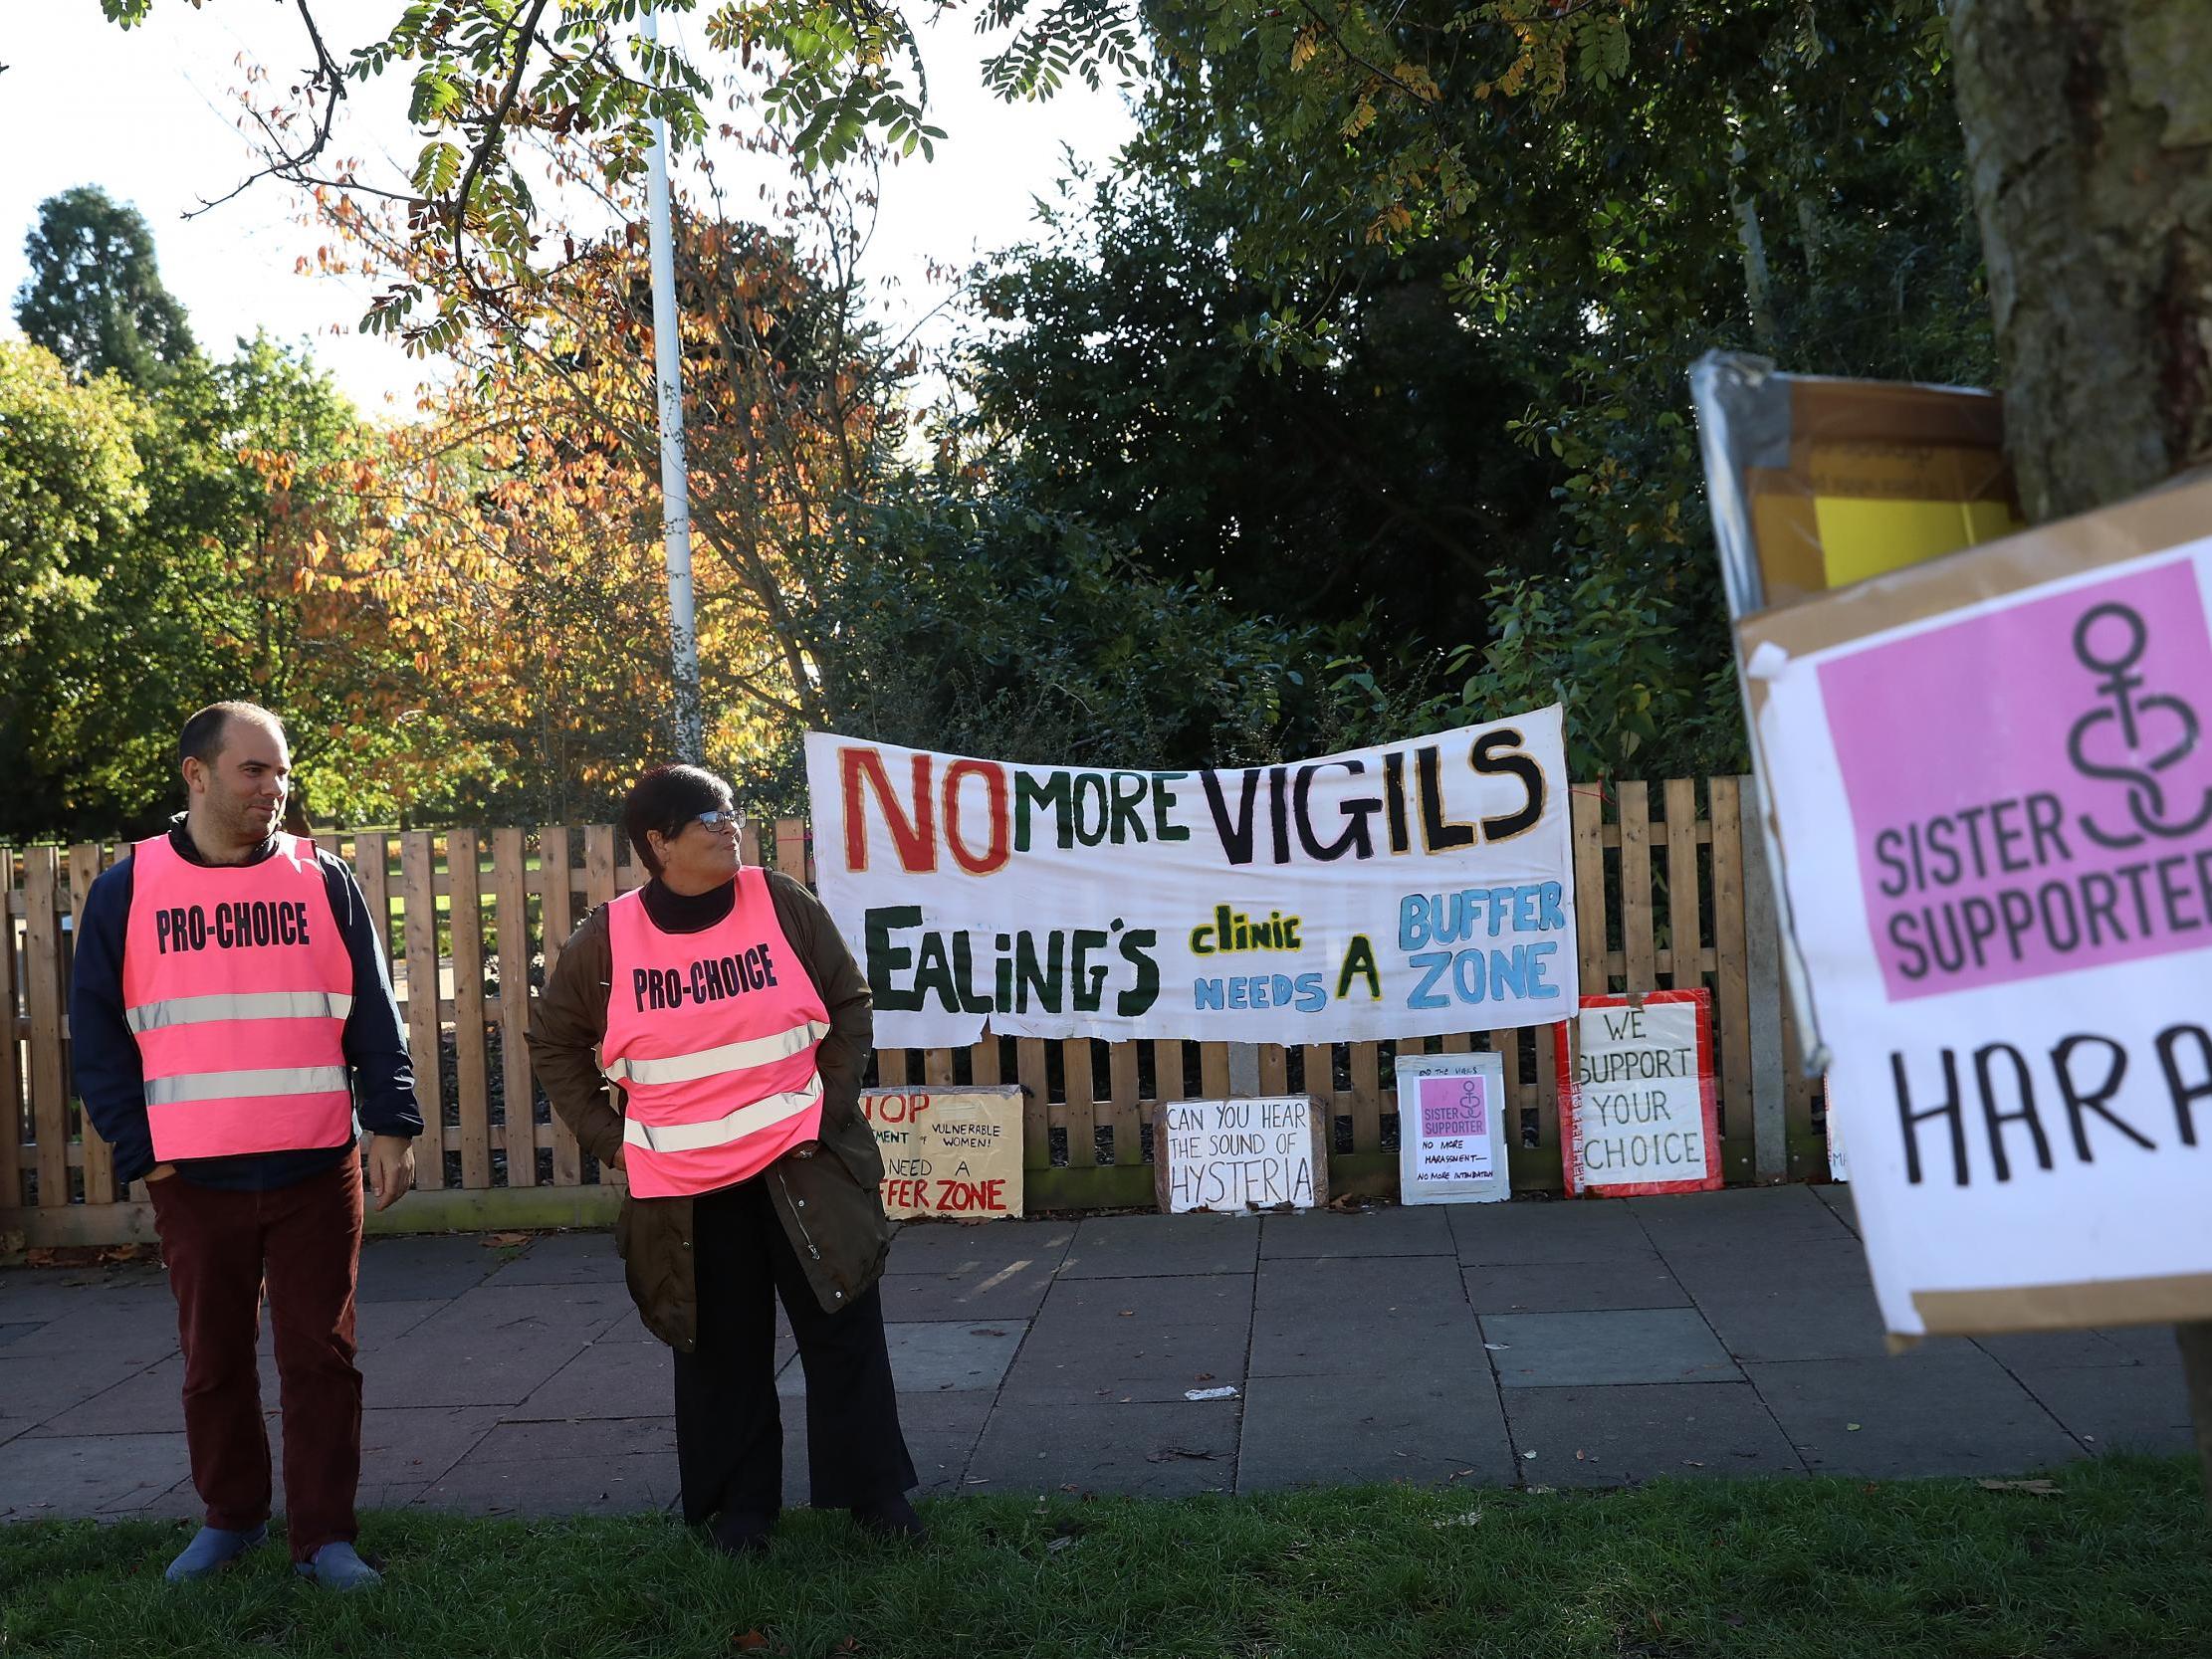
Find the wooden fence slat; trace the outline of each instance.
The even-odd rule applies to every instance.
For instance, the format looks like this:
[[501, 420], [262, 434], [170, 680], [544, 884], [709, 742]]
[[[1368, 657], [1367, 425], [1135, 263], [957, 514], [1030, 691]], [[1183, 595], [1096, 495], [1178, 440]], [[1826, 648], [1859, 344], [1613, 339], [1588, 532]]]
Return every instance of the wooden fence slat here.
[[1724, 1140], [1748, 1138], [1751, 1115], [1749, 987], [1747, 974], [1740, 779], [1716, 776], [1709, 782], [1709, 808], [1712, 827], [1713, 912], [1715, 921], [1717, 1052], [1721, 1071], [1719, 1088]]
[[1305, 1094], [1316, 1102], [1322, 1115], [1333, 1120], [1336, 1109], [1336, 1092], [1334, 1083], [1333, 1048], [1328, 1044], [1309, 1044], [1301, 1046]]
[[18, 1030], [18, 982], [15, 923], [24, 910], [16, 888], [16, 855], [13, 849], [0, 846], [0, 1208], [15, 1208], [23, 1203], [22, 1160], [25, 1139], [22, 1048]]
[[1024, 1164], [1026, 1168], [1044, 1168], [1050, 1163], [1048, 1059], [1044, 1039], [1024, 1037], [1016, 1039], [1016, 1076], [1023, 1089]]
[[537, 1185], [538, 1167], [532, 1077], [526, 1036], [530, 1011], [530, 970], [532, 943], [529, 923], [527, 852], [521, 828], [500, 828], [493, 832], [492, 849], [496, 894], [495, 901], [507, 1185], [512, 1187]]
[[909, 1081], [908, 1050], [878, 1049], [875, 1053], [879, 1086], [890, 1088], [903, 1088]]
[[[569, 877], [570, 839], [566, 825], [550, 825], [539, 830], [540, 869], [538, 886], [541, 898], [544, 972], [549, 980], [573, 929], [574, 892]], [[571, 1129], [553, 1114], [553, 1180], [556, 1187], [581, 1184], [581, 1150]]]
[[1281, 1045], [1265, 1044], [1258, 1048], [1258, 1078], [1260, 1094], [1270, 1096], [1282, 1096], [1288, 1093], [1288, 1050]]
[[402, 929], [407, 990], [406, 1013], [409, 1047], [414, 1067], [417, 1096], [425, 1124], [416, 1143], [416, 1186], [429, 1190], [444, 1188], [443, 1067], [441, 1050], [440, 977], [435, 902], [432, 881], [434, 858], [433, 838], [429, 831], [411, 831], [401, 834]]
[[1607, 968], [1608, 938], [1608, 914], [1603, 841], [1603, 801], [1595, 786], [1575, 787], [1571, 792], [1572, 835], [1580, 984], [1581, 994], [1604, 994], [1611, 988]]
[[1351, 1082], [1350, 1112], [1353, 1129], [1353, 1151], [1371, 1152], [1382, 1150], [1381, 1131], [1382, 1101], [1379, 1043], [1370, 1041], [1352, 1043], [1349, 1047]]
[[[594, 825], [586, 827], [584, 834], [584, 866], [586, 903], [594, 908], [611, 902], [621, 890], [618, 866], [618, 831], [614, 825]], [[600, 1184], [618, 1187], [626, 1186], [626, 1176], [622, 1170], [602, 1164], [598, 1171]]]
[[1536, 1059], [1536, 1121], [1539, 1148], [1557, 1148], [1559, 1141], [1558, 1085], [1554, 1027], [1543, 1026], [1536, 1029], [1534, 1047]]
[[1092, 1071], [1091, 1038], [1062, 1039], [1063, 1088], [1066, 1105], [1065, 1119], [1070, 1167], [1089, 1168], [1096, 1164], [1096, 1105]]
[[1629, 993], [1658, 989], [1653, 923], [1648, 784], [1640, 781], [1617, 782], [1621, 830], [1621, 892], [1624, 949]]
[[1187, 1098], [1185, 1083], [1185, 1049], [1183, 1040], [1159, 1039], [1152, 1042], [1155, 1074], [1155, 1099], [1160, 1102], [1180, 1101]]
[[[85, 1201], [89, 1204], [109, 1204], [117, 1200], [112, 1147], [98, 1134], [89, 1117], [81, 1109], [74, 1112], [82, 1143]], [[87, 895], [104, 866], [101, 847], [92, 843], [71, 848], [70, 859], [71, 912], [75, 928], [84, 915]]]
[[1504, 1082], [1504, 1093], [1508, 1108], [1504, 1126], [1509, 1152], [1521, 1144], [1521, 1111], [1531, 1104], [1532, 1087], [1524, 1088], [1518, 1030], [1501, 1030], [1488, 1033], [1488, 1048], [1500, 1057]]
[[741, 821], [740, 832], [740, 863], [750, 867], [761, 867], [764, 861], [763, 842], [759, 820], [749, 816]]
[[1472, 1053], [1474, 1046], [1472, 1035], [1468, 1033], [1452, 1033], [1441, 1037], [1439, 1053]]
[[1693, 778], [1667, 779], [1663, 788], [1666, 822], [1668, 906], [1671, 960], [1670, 984], [1681, 989], [1703, 985], [1699, 875], [1697, 855], [1695, 785]]
[[481, 839], [473, 829], [449, 831], [446, 840], [448, 870], [468, 878], [456, 883], [450, 903], [450, 930], [454, 998], [459, 1134], [463, 1188], [478, 1190], [491, 1186], [491, 1138], [486, 1037], [482, 904], [477, 880], [472, 879], [480, 864]]
[[978, 1086], [998, 1085], [1001, 1081], [1001, 1062], [999, 1041], [995, 1035], [987, 1033], [985, 1037], [970, 1048], [972, 1082]]
[[391, 957], [391, 933], [389, 848], [387, 837], [381, 835], [366, 834], [355, 837], [353, 864], [354, 876], [381, 949], [388, 974]]
[[60, 872], [57, 848], [35, 845], [24, 850], [24, 899], [27, 924], [24, 960], [25, 1002], [30, 1024], [30, 1107], [36, 1138], [36, 1164], [39, 1181], [39, 1208], [58, 1208], [72, 1202], [68, 1157], [68, 1096], [63, 1039], [65, 1001], [60, 932]]
[[776, 820], [774, 826], [775, 867], [784, 874], [807, 885], [813, 885], [807, 850], [807, 823], [804, 819], [786, 818]]
[[1108, 1048], [1110, 1080], [1110, 1115], [1114, 1143], [1114, 1163], [1119, 1164], [1141, 1164], [1143, 1160], [1140, 1067], [1140, 1054], [1138, 1042], [1116, 1042]]
[[1229, 1052], [1226, 1043], [1200, 1043], [1201, 1099], [1220, 1100], [1229, 1098], [1231, 1087]]
[[924, 1051], [924, 1083], [931, 1088], [951, 1087], [955, 1079], [955, 1065], [953, 1051], [949, 1048], [934, 1048]]

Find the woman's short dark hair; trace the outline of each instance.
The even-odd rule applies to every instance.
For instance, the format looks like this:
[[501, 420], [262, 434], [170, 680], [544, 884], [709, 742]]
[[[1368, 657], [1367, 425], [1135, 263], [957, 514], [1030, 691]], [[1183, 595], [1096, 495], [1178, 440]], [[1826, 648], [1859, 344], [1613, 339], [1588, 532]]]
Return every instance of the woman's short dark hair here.
[[729, 783], [704, 767], [685, 764], [660, 764], [648, 769], [635, 781], [624, 803], [622, 825], [639, 860], [648, 872], [657, 877], [663, 871], [646, 838], [649, 830], [671, 840], [694, 816], [712, 810], [730, 811], [734, 797]]

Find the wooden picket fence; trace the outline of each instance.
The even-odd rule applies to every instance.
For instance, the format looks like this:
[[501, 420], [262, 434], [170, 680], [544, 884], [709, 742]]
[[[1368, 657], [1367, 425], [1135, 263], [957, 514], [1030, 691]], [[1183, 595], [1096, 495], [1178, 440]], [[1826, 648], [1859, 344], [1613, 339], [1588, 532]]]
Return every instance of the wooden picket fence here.
[[[525, 1040], [533, 997], [581, 915], [644, 879], [613, 825], [340, 835], [382, 935], [424, 1103], [442, 1102], [418, 1144], [418, 1192], [374, 1224], [401, 1229], [585, 1224], [607, 1219], [622, 1179], [585, 1157], [533, 1083]], [[1817, 1084], [1800, 1079], [1757, 836], [1745, 836], [1748, 779], [1722, 778], [1576, 785], [1572, 802], [1579, 962], [1585, 991], [1705, 985], [1713, 996], [1725, 1172], [1731, 1181], [1792, 1178], [1821, 1167]], [[875, 1074], [883, 1084], [1020, 1083], [1024, 1088], [1028, 1207], [1034, 1209], [1150, 1205], [1150, 1128], [1159, 1102], [1253, 1092], [1311, 1094], [1336, 1124], [1333, 1190], [1387, 1194], [1396, 1190], [1394, 1043], [1258, 1046], [1255, 1073], [1227, 1044], [990, 1038], [966, 1050], [878, 1051]], [[0, 1246], [122, 1242], [151, 1236], [142, 1186], [118, 1191], [111, 1148], [87, 1129], [71, 1093], [67, 1019], [71, 925], [94, 879], [119, 847], [0, 849], [0, 1009], [12, 1013], [12, 1040], [0, 1042]], [[1547, 1028], [1415, 1040], [1422, 1052], [1496, 1049], [1506, 1076], [1511, 1174], [1517, 1190], [1558, 1191], [1561, 1177], [1554, 1051]], [[808, 829], [800, 819], [747, 828], [745, 856], [811, 880]]]

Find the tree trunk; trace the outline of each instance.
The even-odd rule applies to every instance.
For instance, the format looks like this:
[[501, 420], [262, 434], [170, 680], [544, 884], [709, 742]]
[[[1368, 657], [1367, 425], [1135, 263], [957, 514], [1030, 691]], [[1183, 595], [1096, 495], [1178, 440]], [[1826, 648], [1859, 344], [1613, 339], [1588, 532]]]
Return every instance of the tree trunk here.
[[[1957, 94], [2007, 395], [2008, 447], [2030, 521], [2088, 511], [2212, 461], [2212, 0], [1952, 0], [1951, 27]], [[2179, 1339], [2209, 1502], [2212, 1498], [2212, 1320], [2181, 1326]]]
[[1985, 258], [2007, 403], [2008, 441], [2028, 518], [2036, 522], [2104, 505], [2212, 460], [2212, 0], [1955, 0], [1950, 13], [1956, 88]]

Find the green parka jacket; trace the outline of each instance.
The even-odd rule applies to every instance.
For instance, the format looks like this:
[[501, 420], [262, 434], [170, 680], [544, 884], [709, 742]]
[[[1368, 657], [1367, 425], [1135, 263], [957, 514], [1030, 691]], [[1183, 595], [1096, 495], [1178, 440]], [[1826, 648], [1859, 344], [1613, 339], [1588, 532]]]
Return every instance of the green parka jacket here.
[[[831, 1029], [816, 1053], [823, 1091], [820, 1139], [787, 1152], [761, 1177], [821, 1308], [833, 1313], [852, 1305], [880, 1278], [891, 1232], [880, 1198], [882, 1165], [873, 1130], [859, 1109], [858, 1092], [872, 1044], [872, 997], [865, 979], [822, 905], [805, 887], [773, 870], [769, 879], [776, 921], [826, 1005]], [[620, 1096], [599, 1071], [597, 1049], [606, 1029], [612, 951], [604, 906], [578, 925], [546, 984], [528, 1034], [532, 1063], [553, 1109], [585, 1150], [605, 1164], [622, 1142]], [[642, 1198], [626, 1197], [615, 1230], [629, 1288], [646, 1329], [673, 1348], [689, 1352], [697, 1347], [698, 1303], [695, 1274], [693, 1200], [689, 1197]]]

